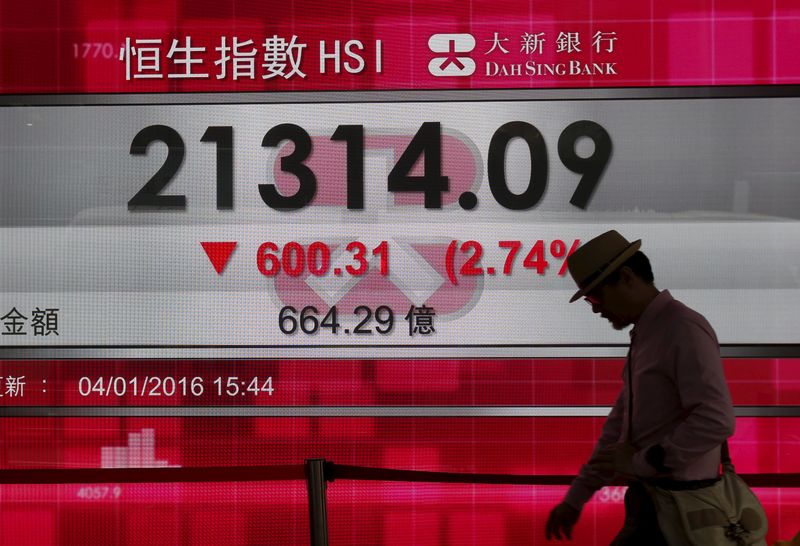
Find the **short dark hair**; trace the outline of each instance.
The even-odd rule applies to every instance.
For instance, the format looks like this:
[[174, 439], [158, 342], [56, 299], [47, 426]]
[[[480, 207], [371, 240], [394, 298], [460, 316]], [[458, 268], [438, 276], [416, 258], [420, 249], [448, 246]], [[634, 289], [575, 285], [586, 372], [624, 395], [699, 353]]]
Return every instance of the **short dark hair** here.
[[653, 283], [654, 277], [649, 259], [647, 257], [643, 252], [637, 251], [617, 269], [608, 276], [603, 282], [611, 284], [618, 282], [620, 278], [619, 270], [623, 267], [628, 266], [639, 278], [648, 283]]

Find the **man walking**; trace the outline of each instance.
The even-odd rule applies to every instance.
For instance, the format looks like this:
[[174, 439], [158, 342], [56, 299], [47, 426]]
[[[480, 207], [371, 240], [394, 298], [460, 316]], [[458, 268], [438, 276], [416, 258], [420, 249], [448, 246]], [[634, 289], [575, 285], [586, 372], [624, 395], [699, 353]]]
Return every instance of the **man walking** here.
[[621, 475], [629, 480], [625, 500], [625, 523], [611, 546], [667, 545], [658, 524], [654, 505], [641, 482], [648, 479], [666, 489], [690, 489], [706, 487], [719, 478], [720, 446], [734, 432], [735, 420], [730, 394], [724, 377], [716, 335], [704, 317], [673, 298], [667, 290], [656, 289], [649, 259], [640, 251], [641, 239], [631, 243], [613, 229], [585, 243], [568, 258], [568, 268], [579, 289], [569, 302], [583, 298], [595, 313], [608, 320], [617, 331], [632, 325], [629, 354], [623, 374], [623, 387], [605, 423], [592, 455], [582, 467], [562, 502], [551, 511], [546, 526], [546, 539], [570, 538], [583, 506], [597, 490]]

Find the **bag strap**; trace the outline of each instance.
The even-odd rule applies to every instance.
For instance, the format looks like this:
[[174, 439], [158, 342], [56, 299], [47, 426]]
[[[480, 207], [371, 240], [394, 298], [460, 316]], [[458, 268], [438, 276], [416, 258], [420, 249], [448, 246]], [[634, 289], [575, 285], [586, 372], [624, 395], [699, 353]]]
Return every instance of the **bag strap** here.
[[729, 471], [735, 474], [735, 468], [730, 457], [729, 448], [727, 438], [721, 445], [720, 461], [724, 471]]

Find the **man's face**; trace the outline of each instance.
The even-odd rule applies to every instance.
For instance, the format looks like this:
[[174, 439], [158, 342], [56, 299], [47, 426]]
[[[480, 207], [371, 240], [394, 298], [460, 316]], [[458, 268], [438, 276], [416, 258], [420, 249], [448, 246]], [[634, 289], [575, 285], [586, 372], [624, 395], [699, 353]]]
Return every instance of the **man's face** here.
[[593, 312], [600, 315], [610, 321], [614, 329], [621, 330], [633, 323], [633, 318], [629, 312], [627, 302], [620, 282], [610, 283], [603, 282], [586, 295], [584, 299], [591, 307]]

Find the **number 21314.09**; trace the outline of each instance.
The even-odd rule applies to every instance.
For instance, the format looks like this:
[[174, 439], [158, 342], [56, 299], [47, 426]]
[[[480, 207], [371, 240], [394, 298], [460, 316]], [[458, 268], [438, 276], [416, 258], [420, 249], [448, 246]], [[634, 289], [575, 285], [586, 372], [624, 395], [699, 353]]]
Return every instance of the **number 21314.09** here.
[[[509, 210], [525, 210], [536, 206], [544, 195], [548, 176], [548, 160], [546, 143], [540, 131], [532, 124], [522, 121], [511, 121], [498, 128], [491, 138], [487, 156], [487, 172], [489, 188], [496, 202]], [[424, 207], [430, 209], [442, 209], [442, 193], [449, 191], [449, 179], [442, 171], [441, 123], [437, 122], [424, 122], [388, 174], [387, 190], [391, 192], [418, 192], [424, 194]], [[582, 176], [569, 202], [582, 210], [588, 206], [612, 153], [612, 139], [603, 127], [593, 121], [581, 120], [566, 126], [558, 140], [558, 155], [564, 167]], [[287, 140], [293, 144], [293, 152], [280, 157], [280, 170], [296, 178], [298, 189], [291, 195], [281, 194], [275, 184], [258, 184], [259, 194], [264, 203], [275, 210], [297, 210], [311, 204], [317, 192], [317, 176], [306, 163], [312, 152], [313, 144], [308, 132], [298, 125], [286, 123], [274, 126], [263, 137], [261, 146], [275, 148]], [[130, 149], [131, 155], [145, 155], [152, 142], [164, 142], [169, 150], [161, 167], [128, 202], [128, 210], [186, 210], [186, 195], [165, 195], [161, 193], [180, 170], [185, 156], [185, 146], [182, 136], [174, 129], [165, 125], [152, 125], [141, 130], [133, 139]], [[346, 193], [348, 209], [359, 210], [364, 208], [364, 125], [339, 125], [329, 139], [344, 142], [346, 146]], [[200, 141], [216, 144], [216, 206], [218, 210], [233, 210], [233, 126], [212, 126], [207, 128]], [[520, 193], [515, 193], [509, 188], [506, 175], [506, 153], [509, 143], [518, 138], [524, 141], [530, 153], [530, 175], [527, 187]], [[586, 158], [577, 154], [575, 146], [581, 138], [589, 138], [594, 144], [594, 151]], [[419, 159], [423, 162], [423, 175], [410, 174]]]

